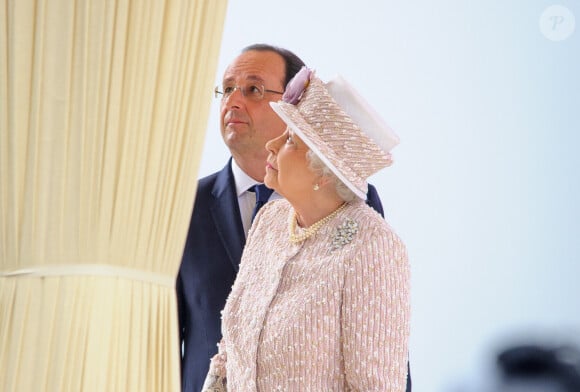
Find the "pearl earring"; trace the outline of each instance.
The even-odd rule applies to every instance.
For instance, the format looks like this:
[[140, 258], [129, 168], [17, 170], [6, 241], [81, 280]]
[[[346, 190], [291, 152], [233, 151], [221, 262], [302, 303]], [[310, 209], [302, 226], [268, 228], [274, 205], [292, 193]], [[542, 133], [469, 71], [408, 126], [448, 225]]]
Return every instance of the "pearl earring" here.
[[313, 187], [313, 190], [316, 191], [320, 189], [318, 182], [317, 185], [316, 183]]

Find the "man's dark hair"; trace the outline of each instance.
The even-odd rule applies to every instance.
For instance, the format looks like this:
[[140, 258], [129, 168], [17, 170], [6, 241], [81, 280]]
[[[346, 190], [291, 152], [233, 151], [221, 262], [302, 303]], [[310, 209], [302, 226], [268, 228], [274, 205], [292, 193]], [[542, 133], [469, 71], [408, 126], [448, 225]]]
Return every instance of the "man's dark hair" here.
[[305, 64], [299, 57], [292, 52], [286, 49], [267, 44], [254, 44], [246, 47], [242, 49], [242, 53], [250, 51], [265, 51], [274, 52], [280, 55], [283, 59], [285, 63], [285, 73], [284, 88], [287, 84]]

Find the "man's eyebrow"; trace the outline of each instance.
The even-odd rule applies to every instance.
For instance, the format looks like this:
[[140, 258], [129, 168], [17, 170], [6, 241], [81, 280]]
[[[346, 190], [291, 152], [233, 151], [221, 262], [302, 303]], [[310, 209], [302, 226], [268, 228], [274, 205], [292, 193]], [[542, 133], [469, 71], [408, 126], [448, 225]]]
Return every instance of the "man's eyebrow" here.
[[246, 82], [259, 82], [262, 84], [264, 83], [264, 79], [262, 77], [255, 75], [248, 75], [245, 79]]
[[[249, 75], [244, 79], [247, 81], [255, 81], [264, 82], [264, 79], [261, 77], [257, 75]], [[234, 82], [236, 78], [232, 76], [233, 77], [228, 77], [224, 78], [223, 82], [226, 83], [226, 82], [231, 83], [229, 82]]]

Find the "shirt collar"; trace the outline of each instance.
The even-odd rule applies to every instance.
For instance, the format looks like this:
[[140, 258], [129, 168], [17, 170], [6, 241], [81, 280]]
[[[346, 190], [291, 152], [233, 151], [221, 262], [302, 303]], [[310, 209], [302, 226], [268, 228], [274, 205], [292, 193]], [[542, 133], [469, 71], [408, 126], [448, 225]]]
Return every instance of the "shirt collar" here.
[[232, 170], [236, 187], [236, 193], [239, 198], [243, 193], [247, 191], [247, 189], [259, 183], [244, 172], [238, 165], [234, 159], [231, 160]]

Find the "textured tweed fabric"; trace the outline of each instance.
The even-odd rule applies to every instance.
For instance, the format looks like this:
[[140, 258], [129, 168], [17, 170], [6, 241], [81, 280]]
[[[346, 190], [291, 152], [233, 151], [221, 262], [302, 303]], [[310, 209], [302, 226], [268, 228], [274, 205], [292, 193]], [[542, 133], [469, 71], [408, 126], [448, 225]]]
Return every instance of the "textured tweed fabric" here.
[[362, 201], [352, 202], [329, 221], [313, 236], [298, 244], [291, 244], [289, 240], [289, 223], [294, 211], [286, 200], [277, 200], [267, 204], [260, 212], [250, 232], [238, 275], [223, 312], [223, 337], [219, 352], [212, 360], [209, 376], [226, 377], [228, 391], [404, 391], [406, 384], [409, 326], [409, 268], [406, 250], [402, 242], [385, 221]]

